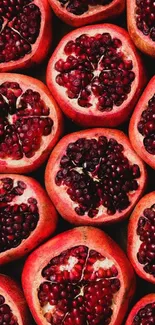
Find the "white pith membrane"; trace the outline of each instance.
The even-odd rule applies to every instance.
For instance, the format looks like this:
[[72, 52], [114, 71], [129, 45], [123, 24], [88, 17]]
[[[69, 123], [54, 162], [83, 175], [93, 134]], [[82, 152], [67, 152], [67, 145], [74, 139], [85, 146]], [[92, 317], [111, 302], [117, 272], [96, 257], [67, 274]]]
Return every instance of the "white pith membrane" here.
[[[7, 292], [3, 291], [3, 290], [0, 286], [0, 320], [2, 320], [1, 324], [4, 325], [2, 324], [10, 325], [8, 324], [17, 325], [22, 324], [22, 321], [21, 316], [18, 310], [18, 308], [15, 303], [12, 299]], [[9, 319], [7, 315], [8, 313], [8, 309], [9, 311], [10, 318]], [[6, 312], [3, 311], [6, 310]], [[3, 300], [4, 298], [4, 302]]]
[[[92, 14], [97, 12], [101, 9], [110, 5], [114, 0], [109, 0], [102, 3], [104, 4], [99, 4], [100, 1], [98, 1], [98, 5], [96, 0], [96, 4], [92, 5], [91, 4], [89, 0], [85, 1], [86, 2], [82, 4], [81, 5], [79, 0], [79, 8], [77, 5], [76, 0], [65, 0], [67, 1], [61, 0], [57, 0], [61, 7], [65, 8], [68, 12], [69, 13], [74, 15], [78, 17], [79, 16], [84, 16], [88, 14], [88, 12], [91, 12]], [[81, 10], [83, 6], [85, 6], [84, 9], [85, 10]], [[77, 14], [75, 12], [76, 10]], [[75, 2], [75, 7], [74, 5]]]

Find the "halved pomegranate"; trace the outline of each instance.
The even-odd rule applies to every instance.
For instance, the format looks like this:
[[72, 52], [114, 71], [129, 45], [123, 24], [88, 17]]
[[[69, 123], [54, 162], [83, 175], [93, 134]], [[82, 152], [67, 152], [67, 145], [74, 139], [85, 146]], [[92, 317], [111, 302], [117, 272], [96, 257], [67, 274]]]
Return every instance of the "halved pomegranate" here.
[[115, 222], [123, 219], [127, 217], [142, 194], [144, 190], [147, 176], [143, 162], [138, 157], [133, 151], [127, 138], [123, 132], [111, 129], [92, 129], [77, 132], [67, 135], [61, 139], [52, 152], [46, 167], [45, 180], [45, 184], [50, 197], [59, 212], [65, 219], [74, 224], [80, 225], [101, 225]]
[[49, 0], [49, 2], [56, 15], [62, 20], [68, 24], [77, 27], [88, 24], [103, 20], [107, 20], [108, 18], [112, 18], [117, 16], [123, 12], [125, 7], [125, 0], [70, 0]]
[[155, 75], [150, 81], [147, 86], [142, 95], [134, 111], [130, 121], [129, 128], [129, 135], [131, 143], [133, 147], [139, 156], [149, 165], [155, 170], [155, 158], [154, 160], [155, 154]]
[[86, 127], [101, 126], [109, 126], [113, 127], [118, 125], [127, 120], [140, 95], [146, 80], [146, 75], [140, 58], [127, 32], [123, 29], [115, 25], [107, 24], [97, 25], [84, 27], [71, 32], [63, 38], [55, 50], [49, 62], [47, 70], [47, 82], [48, 86], [63, 112], [76, 123]]
[[51, 17], [50, 7], [47, 0], [1, 0], [0, 3], [0, 72], [16, 70], [22, 68], [26, 68], [34, 64], [39, 63], [45, 58], [48, 52], [51, 42], [52, 38], [52, 34]]
[[129, 304], [134, 292], [135, 284], [135, 279], [133, 270], [123, 251], [119, 248], [115, 242], [102, 231], [98, 229], [90, 227], [78, 227], [60, 234], [37, 249], [29, 256], [24, 267], [22, 277], [22, 282], [25, 295], [30, 309], [34, 318], [38, 325], [46, 325], [50, 324], [55, 325], [88, 325], [92, 324], [121, 325]]
[[143, 52], [150, 56], [155, 57], [155, 2], [152, 0], [127, 0], [127, 12], [128, 30], [131, 37], [136, 46]]
[[40, 81], [31, 77], [17, 74], [2, 73], [0, 76], [0, 173], [28, 173], [38, 168], [47, 158], [50, 152], [60, 137], [62, 130], [62, 116], [58, 107], [46, 86]]
[[57, 223], [57, 214], [53, 205], [45, 191], [35, 179], [25, 176], [9, 174], [1, 174], [0, 177], [0, 265], [7, 263], [22, 257], [37, 246], [51, 235], [55, 231]]
[[126, 325], [139, 325], [144, 324], [148, 325], [155, 324], [155, 294], [153, 293], [145, 296], [138, 301], [132, 309], [125, 324]]
[[129, 221], [128, 230], [128, 234], [127, 249], [129, 258], [135, 270], [139, 276], [150, 282], [155, 283], [155, 192], [151, 192], [143, 197], [138, 203], [135, 208], [133, 212]]

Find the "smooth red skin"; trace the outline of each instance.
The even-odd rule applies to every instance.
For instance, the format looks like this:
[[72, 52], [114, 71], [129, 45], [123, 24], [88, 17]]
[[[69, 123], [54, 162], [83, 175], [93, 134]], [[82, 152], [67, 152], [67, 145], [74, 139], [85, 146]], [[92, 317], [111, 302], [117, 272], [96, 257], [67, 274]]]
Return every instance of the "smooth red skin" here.
[[107, 20], [108, 18], [112, 18], [116, 17], [122, 13], [124, 11], [125, 7], [125, 0], [113, 0], [109, 5], [101, 6], [95, 6], [95, 10], [90, 10], [82, 15], [77, 16], [73, 14], [68, 12], [65, 8], [61, 6], [60, 2], [57, 0], [49, 0], [49, 2], [52, 8], [55, 13], [61, 20], [70, 25], [75, 27], [79, 27], [88, 24], [97, 22], [102, 20]]
[[[71, 223], [77, 225], [84, 225], [101, 226], [105, 224], [115, 223], [124, 219], [128, 217], [136, 203], [142, 195], [145, 189], [147, 181], [147, 175], [144, 164], [132, 149], [128, 139], [124, 133], [118, 130], [98, 128], [99, 129], [93, 129], [81, 131], [66, 135], [66, 136], [61, 139], [52, 152], [48, 161], [45, 172], [45, 185], [48, 193], [56, 208], [62, 217]], [[119, 143], [123, 144], [126, 149], [125, 156], [128, 153], [129, 160], [134, 161], [139, 165], [141, 172], [141, 177], [139, 180], [139, 190], [136, 191], [135, 196], [132, 201], [130, 206], [126, 209], [121, 212], [118, 212], [111, 216], [108, 216], [107, 213], [103, 213], [100, 217], [94, 218], [90, 218], [88, 215], [80, 216], [76, 213], [73, 206], [72, 206], [74, 202], [70, 199], [69, 195], [65, 196], [61, 186], [57, 186], [55, 183], [55, 177], [57, 172], [60, 168], [59, 166], [60, 160], [63, 154], [65, 154], [66, 148], [69, 143], [77, 141], [80, 138], [84, 137], [89, 138], [98, 137], [100, 136], [105, 136], [109, 138], [115, 138]]]
[[[142, 61], [128, 33], [124, 29], [112, 24], [102, 24], [96, 25], [83, 27], [75, 30], [69, 33], [65, 36], [62, 39], [55, 50], [50, 59], [47, 67], [46, 80], [47, 84], [58, 104], [66, 116], [76, 123], [84, 127], [115, 127], [119, 125], [127, 120], [131, 114], [133, 109], [136, 104], [139, 97], [146, 83], [147, 79], [145, 69], [143, 65]], [[116, 37], [120, 38], [126, 51], [130, 51], [130, 56], [132, 52], [132, 57], [135, 67], [136, 78], [133, 82], [131, 90], [132, 94], [130, 92], [128, 99], [130, 95], [131, 99], [126, 101], [119, 107], [115, 106], [110, 112], [100, 112], [99, 110], [92, 108], [79, 108], [78, 104], [74, 105], [73, 100], [71, 100], [61, 92], [62, 87], [57, 84], [55, 80], [55, 62], [62, 56], [58, 53], [62, 50], [69, 40], [73, 40], [77, 37], [82, 34], [89, 34], [93, 30], [97, 35], [100, 31], [103, 32], [109, 32]]]
[[[43, 100], [46, 94], [45, 101], [46, 105], [50, 104], [51, 112], [49, 116], [53, 119], [54, 123], [50, 137], [48, 140], [49, 143], [45, 149], [41, 147], [32, 158], [26, 158], [25, 155], [23, 159], [16, 160], [16, 165], [14, 159], [13, 164], [11, 160], [9, 160], [0, 158], [0, 173], [20, 173], [27, 174], [37, 169], [43, 164], [50, 154], [53, 148], [60, 138], [63, 132], [63, 117], [61, 111], [56, 103], [47, 87], [40, 81], [32, 77], [20, 74], [10, 73], [0, 73], [0, 84], [7, 81], [14, 82], [18, 82], [22, 89], [23, 84], [27, 86], [27, 88], [31, 88], [36, 91], [40, 92]], [[47, 142], [47, 137], [43, 137]], [[48, 103], [47, 101], [48, 98]]]
[[131, 311], [129, 315], [125, 324], [126, 325], [131, 325], [133, 324], [133, 320], [136, 315], [139, 311], [139, 310], [143, 308], [148, 304], [155, 303], [155, 294], [153, 293], [151, 294], [149, 294], [140, 299], [134, 306]]
[[136, 7], [136, 1], [134, 0], [127, 0], [127, 25], [129, 33], [133, 41], [138, 49], [139, 49], [146, 54], [152, 57], [155, 57], [155, 42], [152, 41], [150, 37], [146, 36], [137, 28], [136, 23], [135, 15]]
[[22, 181], [27, 184], [27, 188], [32, 188], [35, 194], [35, 198], [37, 199], [39, 212], [39, 220], [36, 227], [32, 232], [28, 238], [22, 240], [21, 244], [14, 248], [9, 249], [4, 252], [0, 252], [0, 266], [18, 259], [26, 255], [40, 244], [43, 242], [53, 234], [56, 228], [57, 224], [57, 218], [58, 218], [56, 210], [44, 189], [41, 186], [36, 180], [30, 177], [19, 175], [8, 174], [0, 175], [0, 180], [6, 177], [10, 177], [14, 179], [14, 180], [18, 180]]
[[144, 139], [143, 135], [141, 135], [137, 128], [138, 122], [140, 121], [142, 112], [147, 108], [148, 102], [154, 94], [155, 86], [155, 75], [150, 81], [145, 89], [136, 106], [132, 115], [129, 125], [129, 135], [130, 141], [134, 149], [141, 158], [150, 166], [154, 169], [155, 169], [155, 162], [154, 155], [151, 155], [145, 148], [143, 144], [143, 139]]
[[[7, 299], [6, 303], [9, 302], [9, 304], [8, 304], [13, 312], [13, 314], [17, 317], [18, 323], [18, 325], [30, 325], [31, 323], [31, 319], [27, 304], [25, 298], [21, 289], [19, 285], [12, 279], [8, 276], [1, 274], [0, 275], [0, 294], [2, 294]], [[15, 310], [13, 309], [16, 308], [17, 312], [17, 313], [14, 314]], [[20, 322], [19, 315], [21, 319], [21, 321]]]
[[[143, 212], [145, 208], [150, 208], [155, 202], [155, 191], [145, 195], [138, 203], [133, 211], [129, 220], [128, 228], [127, 247], [127, 253], [130, 260], [137, 274], [142, 278], [154, 284], [155, 284], [155, 279], [151, 274], [147, 273], [143, 270], [144, 265], [139, 263], [137, 257], [137, 249], [136, 245], [139, 241], [139, 237], [136, 233], [137, 226], [139, 218], [143, 215]], [[141, 240], [140, 243], [142, 243]]]
[[36, 4], [41, 10], [42, 19], [41, 20], [40, 33], [35, 43], [33, 44], [32, 45], [32, 49], [31, 53], [26, 55], [22, 58], [16, 61], [12, 61], [3, 63], [0, 63], [0, 72], [13, 71], [31, 67], [36, 65], [42, 62], [46, 57], [49, 51], [51, 45], [52, 39], [52, 16], [49, 4], [47, 0], [34, 0], [34, 4]]
[[133, 270], [129, 262], [124, 253], [116, 243], [107, 235], [101, 230], [91, 227], [78, 227], [60, 234], [47, 242], [32, 253], [28, 258], [25, 263], [22, 275], [22, 284], [25, 296], [30, 309], [35, 320], [38, 325], [47, 325], [47, 322], [41, 313], [39, 302], [37, 296], [37, 290], [41, 283], [45, 281], [41, 274], [42, 269], [46, 266], [53, 257], [57, 256], [67, 249], [80, 245], [84, 245], [114, 260], [114, 262], [118, 270], [119, 276], [122, 286], [120, 290], [120, 295], [118, 296], [116, 304], [117, 310], [111, 320], [110, 325], [121, 325], [127, 309], [135, 290], [135, 278]]

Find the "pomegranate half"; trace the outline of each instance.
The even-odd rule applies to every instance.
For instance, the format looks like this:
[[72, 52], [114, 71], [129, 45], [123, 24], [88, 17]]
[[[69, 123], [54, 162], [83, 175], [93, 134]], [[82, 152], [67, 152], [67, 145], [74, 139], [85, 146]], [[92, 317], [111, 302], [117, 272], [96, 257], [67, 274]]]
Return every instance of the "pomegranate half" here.
[[46, 86], [40, 81], [31, 77], [23, 75], [8, 73], [1, 73], [0, 76], [0, 173], [29, 173], [36, 169], [46, 160], [52, 149], [62, 134], [62, 127], [63, 123], [62, 119], [62, 115], [58, 107]]
[[150, 81], [147, 86], [137, 104], [134, 111], [130, 121], [129, 128], [129, 135], [131, 143], [134, 149], [141, 158], [149, 165], [155, 170], [155, 158], [154, 160], [155, 154], [155, 75]]
[[58, 17], [66, 23], [72, 26], [77, 27], [88, 24], [103, 20], [106, 20], [110, 18], [113, 18], [119, 15], [124, 11], [125, 7], [125, 0], [83, 0], [85, 1], [77, 0], [49, 0], [49, 2], [53, 10]]
[[130, 218], [128, 228], [128, 234], [127, 249], [129, 258], [135, 270], [139, 276], [150, 282], [155, 283], [155, 224], [154, 226], [155, 220], [155, 192], [151, 192], [143, 197], [138, 203], [135, 208]]
[[10, 325], [30, 325], [30, 320], [31, 322], [29, 311], [22, 291], [18, 284], [12, 279], [6, 275], [0, 274], [0, 320], [1, 324]]
[[145, 188], [147, 176], [143, 162], [137, 156], [132, 149], [128, 139], [123, 132], [118, 130], [117, 129], [93, 129], [81, 131], [69, 134], [61, 139], [52, 152], [47, 164], [45, 175], [45, 182], [46, 188], [51, 199], [59, 212], [65, 219], [74, 224], [81, 225], [102, 225], [117, 222], [127, 217], [142, 194]]
[[122, 123], [128, 119], [135, 105], [146, 82], [146, 76], [142, 62], [127, 32], [123, 29], [115, 25], [109, 24], [101, 24], [99, 25], [87, 26], [73, 31], [65, 36], [58, 45], [53, 54], [48, 64], [47, 71], [47, 84], [53, 95], [66, 116], [70, 118], [76, 123], [85, 127], [106, 126], [113, 127]]
[[30, 309], [35, 320], [38, 325], [58, 324], [69, 325], [86, 325], [94, 324], [121, 325], [131, 299], [134, 293], [135, 281], [133, 270], [123, 251], [119, 248], [115, 242], [102, 231], [98, 229], [90, 227], [79, 227], [60, 234], [37, 249], [29, 256], [24, 267], [22, 275], [22, 282], [25, 295]]
[[143, 52], [148, 55], [155, 57], [155, 2], [152, 0], [127, 0], [127, 14], [128, 30], [131, 37], [136, 46]]
[[145, 296], [138, 301], [132, 309], [129, 315], [125, 324], [126, 325], [132, 325], [151, 324], [155, 324], [155, 294], [153, 293]]
[[25, 176], [9, 174], [1, 174], [0, 177], [0, 265], [13, 261], [22, 257], [37, 246], [51, 235], [55, 231], [57, 223], [57, 214], [53, 205], [45, 191], [35, 179]]
[[25, 68], [29, 67], [33, 65], [41, 62], [46, 56], [48, 52], [51, 42], [52, 38], [52, 34], [51, 17], [50, 7], [47, 0], [2, 0], [0, 3], [0, 72], [9, 71]]

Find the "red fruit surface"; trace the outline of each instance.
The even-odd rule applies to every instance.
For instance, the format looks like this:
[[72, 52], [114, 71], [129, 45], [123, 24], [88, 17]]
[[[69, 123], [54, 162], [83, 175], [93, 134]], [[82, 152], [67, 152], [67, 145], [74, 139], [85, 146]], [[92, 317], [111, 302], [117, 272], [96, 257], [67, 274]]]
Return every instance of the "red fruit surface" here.
[[155, 294], [153, 293], [145, 296], [138, 301], [132, 309], [129, 315], [125, 324], [126, 325], [133, 325], [148, 324], [152, 324], [150, 323], [151, 321], [153, 325], [155, 322]]

